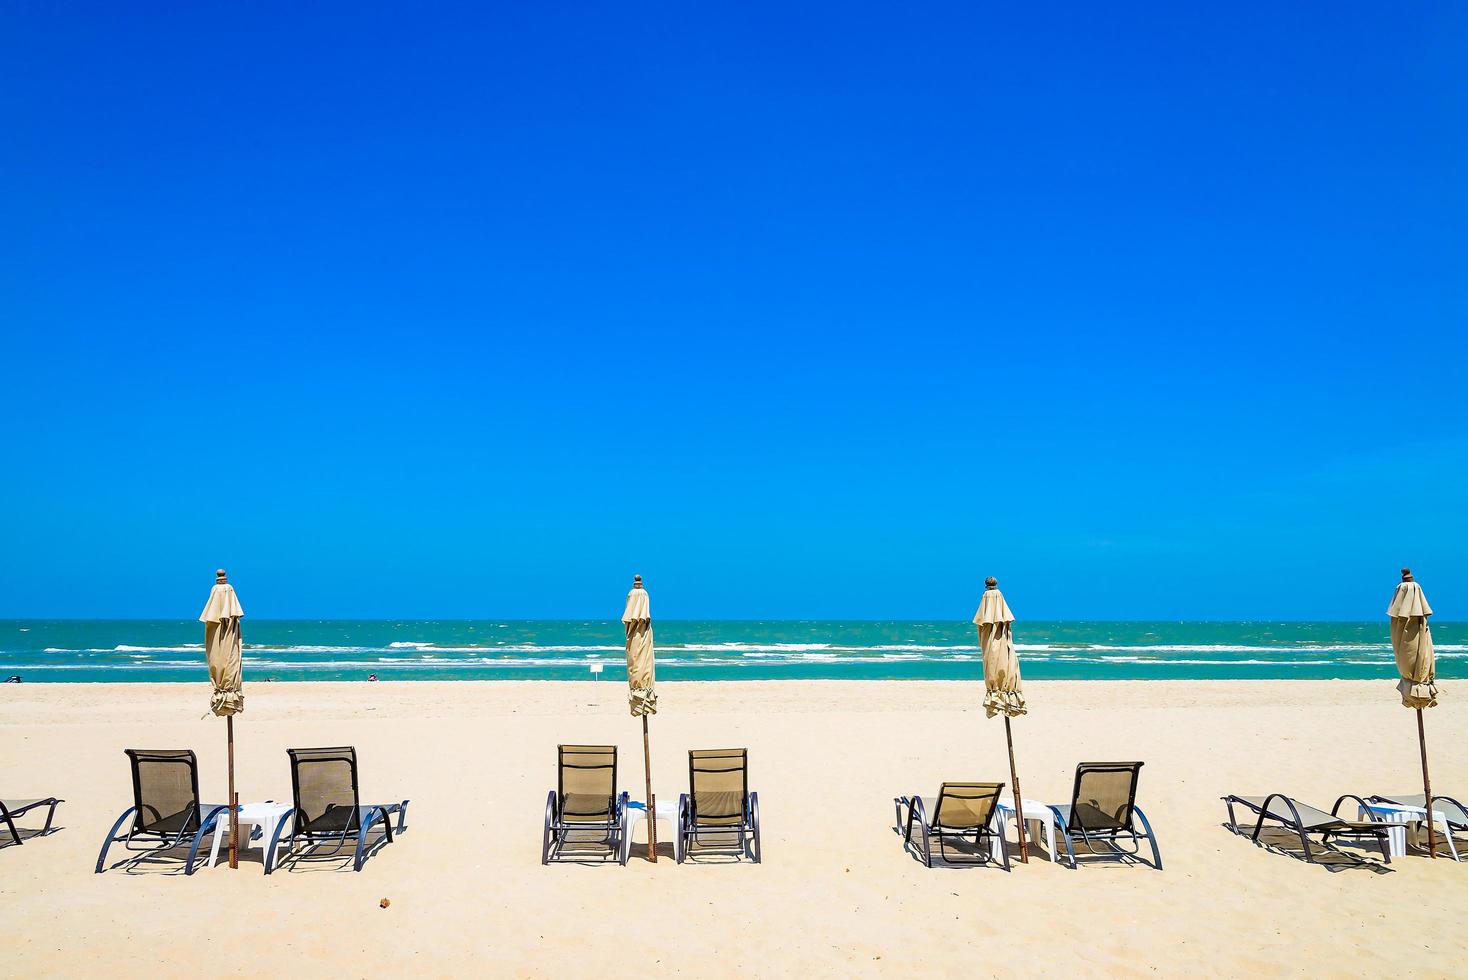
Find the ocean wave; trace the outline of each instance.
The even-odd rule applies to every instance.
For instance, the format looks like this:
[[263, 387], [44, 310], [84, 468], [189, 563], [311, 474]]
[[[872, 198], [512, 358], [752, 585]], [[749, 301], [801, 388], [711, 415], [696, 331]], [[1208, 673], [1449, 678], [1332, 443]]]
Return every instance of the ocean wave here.
[[199, 651], [204, 650], [204, 644], [186, 644], [174, 646], [148, 646], [118, 645], [111, 649], [115, 652], [176, 652]]
[[[1256, 654], [1301, 655], [1352, 653], [1391, 654], [1390, 643], [1352, 644], [1324, 644], [1298, 643], [1278, 645], [1242, 644], [1121, 644], [1071, 642], [1016, 643], [1016, 651], [1023, 655], [1051, 654], [1054, 660], [1089, 653], [1158, 654]], [[368, 654], [376, 652], [421, 652], [439, 654], [584, 654], [588, 656], [623, 652], [622, 644], [554, 644], [514, 643], [441, 645], [427, 641], [396, 641], [385, 644], [317, 644], [243, 643], [243, 650], [287, 654]], [[884, 644], [731, 642], [727, 643], [659, 643], [658, 650], [681, 654], [736, 654], [755, 659], [777, 656], [832, 653], [859, 654], [913, 653], [940, 659], [942, 655], [977, 654], [975, 644], [930, 644], [908, 643]], [[66, 648], [49, 646], [42, 649], [45, 654], [190, 653], [203, 652], [202, 643], [142, 645], [120, 644], [113, 647]], [[1439, 656], [1460, 656], [1468, 652], [1468, 644], [1441, 643], [1435, 647]], [[8, 650], [12, 656], [26, 653], [21, 650]]]
[[1329, 666], [1336, 662], [1289, 660], [1245, 659], [1214, 660], [1196, 659], [1166, 659], [1125, 656], [1112, 656], [1096, 658], [1077, 658], [1078, 663], [1107, 664], [1124, 664], [1142, 666], [1186, 665], [1191, 666], [1269, 666], [1273, 667], [1304, 666], [1314, 667]]

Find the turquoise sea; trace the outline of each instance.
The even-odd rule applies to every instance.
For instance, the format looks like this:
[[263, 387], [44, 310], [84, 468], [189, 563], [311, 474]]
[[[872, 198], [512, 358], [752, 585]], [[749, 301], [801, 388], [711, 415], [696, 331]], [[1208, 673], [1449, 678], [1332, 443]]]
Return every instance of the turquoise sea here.
[[[244, 667], [247, 680], [364, 680], [373, 672], [384, 680], [625, 679], [619, 621], [255, 621], [244, 621]], [[1385, 618], [1376, 622], [1022, 622], [1015, 625], [1017, 646], [1026, 679], [1395, 678]], [[656, 621], [659, 680], [784, 679], [980, 679], [983, 673], [973, 626], [964, 622], [780, 621]], [[17, 673], [27, 682], [197, 682], [203, 678], [202, 625], [194, 621], [0, 620], [0, 679]], [[1442, 623], [1433, 625], [1440, 678], [1462, 677], [1468, 650], [1468, 624]]]

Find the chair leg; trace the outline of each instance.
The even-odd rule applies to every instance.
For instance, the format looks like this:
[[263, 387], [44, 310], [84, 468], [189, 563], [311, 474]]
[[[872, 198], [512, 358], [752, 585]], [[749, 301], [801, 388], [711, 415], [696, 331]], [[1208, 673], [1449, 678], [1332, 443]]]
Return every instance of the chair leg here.
[[390, 843], [392, 839], [390, 822], [387, 816], [377, 807], [372, 807], [368, 812], [366, 818], [362, 820], [358, 833], [354, 857], [354, 871], [360, 872], [365, 860], [365, 852], [367, 836], [371, 826], [379, 818], [383, 820], [386, 834], [386, 840]]
[[[201, 842], [205, 834], [215, 831], [219, 816], [231, 812], [227, 806], [221, 806], [212, 810], [200, 820], [200, 826], [193, 835], [185, 867], [185, 874], [191, 876], [194, 872], [194, 862]], [[177, 842], [182, 844], [182, 834]]]
[[758, 798], [757, 793], [751, 793], [751, 815], [753, 832], [752, 838], [753, 863], [761, 863], [760, 819]]
[[554, 835], [553, 827], [555, 822], [556, 812], [556, 791], [551, 791], [548, 796], [545, 813], [543, 831], [542, 857], [541, 861], [542, 865], [547, 865], [550, 860]]
[[276, 858], [278, 845], [287, 820], [291, 822], [293, 838], [296, 819], [295, 811], [291, 811], [277, 821], [266, 847], [264, 870], [264, 875], [270, 875], [277, 864]]
[[1142, 824], [1148, 841], [1151, 847], [1154, 858], [1153, 865], [1156, 870], [1162, 870], [1162, 865], [1160, 853], [1155, 834], [1147, 818], [1141, 809], [1134, 806], [1133, 811]]
[[685, 854], [691, 842], [688, 837], [688, 829], [687, 810], [688, 802], [686, 794], [680, 795], [677, 819], [677, 824], [675, 830], [675, 862], [681, 865]]
[[115, 821], [104, 840], [95, 868], [95, 873], [103, 873], [107, 853], [111, 845], [117, 838], [117, 834], [123, 823], [135, 813], [137, 807], [130, 807]]
[[1067, 827], [1061, 823], [1060, 828], [1065, 845], [1067, 856], [1073, 870], [1078, 870], [1078, 860], [1074, 848], [1072, 837]]
[[[195, 872], [194, 863], [202, 839], [206, 832], [206, 827], [201, 827], [193, 836], [190, 843], [190, 848], [186, 860], [185, 871], [186, 877], [191, 875]], [[207, 832], [213, 832], [214, 828], [211, 826], [207, 828]]]
[[[614, 815], [616, 822], [617, 843], [621, 850], [621, 866], [625, 866], [630, 859], [632, 822], [629, 809], [630, 793], [623, 791], [616, 799], [616, 807]], [[649, 834], [656, 834], [655, 822], [649, 828]]]

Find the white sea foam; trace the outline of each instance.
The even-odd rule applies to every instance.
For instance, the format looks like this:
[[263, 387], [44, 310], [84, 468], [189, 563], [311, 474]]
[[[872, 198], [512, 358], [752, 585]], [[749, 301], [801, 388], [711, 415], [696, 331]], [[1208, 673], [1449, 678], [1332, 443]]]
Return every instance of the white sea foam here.
[[203, 643], [198, 644], [188, 644], [173, 646], [148, 646], [118, 645], [111, 649], [115, 652], [181, 652], [199, 650], [203, 650]]

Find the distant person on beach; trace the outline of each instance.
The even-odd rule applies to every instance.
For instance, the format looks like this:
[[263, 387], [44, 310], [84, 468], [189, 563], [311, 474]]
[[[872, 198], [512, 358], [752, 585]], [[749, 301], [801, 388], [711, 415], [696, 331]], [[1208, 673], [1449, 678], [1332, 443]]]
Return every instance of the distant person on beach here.
[[378, 676], [374, 673], [369, 674], [368, 681], [370, 682], [374, 682], [378, 681]]
[[22, 679], [21, 675], [17, 674], [8, 677], [5, 682], [8, 683], [22, 683]]

